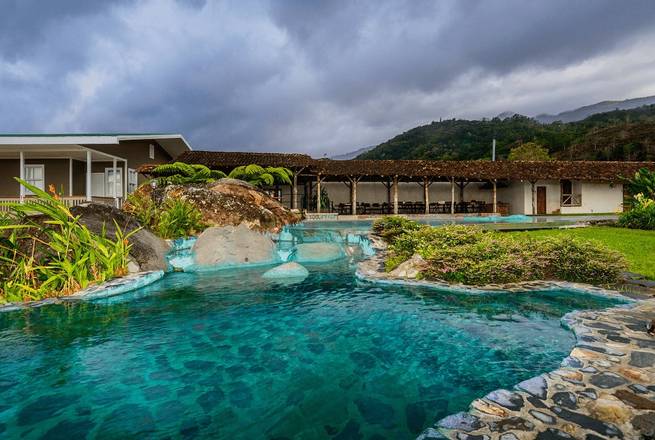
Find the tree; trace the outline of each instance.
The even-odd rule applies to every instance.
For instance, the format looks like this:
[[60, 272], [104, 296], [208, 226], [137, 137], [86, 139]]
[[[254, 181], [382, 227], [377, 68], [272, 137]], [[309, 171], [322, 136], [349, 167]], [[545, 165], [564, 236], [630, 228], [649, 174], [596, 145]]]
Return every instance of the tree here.
[[211, 170], [206, 166], [198, 164], [189, 164], [181, 162], [176, 162], [171, 164], [162, 164], [153, 169], [152, 174], [157, 176], [156, 180], [159, 185], [164, 186], [174, 184], [178, 185], [196, 183], [210, 183], [218, 179], [226, 177], [223, 172], [216, 170]]
[[265, 168], [255, 164], [249, 164], [251, 165], [237, 167], [230, 172], [228, 177], [245, 181], [255, 186], [271, 186], [275, 184], [285, 184], [290, 185], [293, 174], [292, 170], [282, 167], [265, 167]]
[[520, 145], [512, 149], [509, 154], [508, 160], [517, 161], [544, 161], [551, 160], [548, 149], [534, 142], [529, 142]]

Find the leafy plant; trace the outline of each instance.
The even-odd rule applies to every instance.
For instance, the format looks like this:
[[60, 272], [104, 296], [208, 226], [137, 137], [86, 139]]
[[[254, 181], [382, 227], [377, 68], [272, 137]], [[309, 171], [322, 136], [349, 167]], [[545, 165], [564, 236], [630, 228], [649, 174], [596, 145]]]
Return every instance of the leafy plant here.
[[176, 185], [196, 183], [210, 183], [218, 179], [226, 177], [225, 173], [218, 170], [211, 170], [206, 166], [199, 164], [189, 164], [181, 162], [175, 162], [171, 164], [162, 164], [154, 168], [152, 172], [156, 177], [157, 184], [163, 186], [175, 184]]
[[80, 222], [79, 216], [74, 216], [66, 205], [60, 201], [56, 194], [52, 195], [20, 179], [15, 179], [36, 196], [21, 203], [8, 203], [9, 215], [3, 218], [0, 227], [0, 302], [36, 300], [51, 296], [69, 295], [94, 283], [98, 283], [126, 274], [129, 249], [128, 238], [134, 231], [126, 236], [116, 224], [116, 237], [112, 240], [104, 234], [95, 234]]
[[292, 184], [293, 172], [285, 167], [264, 167], [254, 164], [236, 167], [229, 173], [228, 177], [245, 181], [255, 186], [271, 186], [275, 184], [284, 184], [288, 185]]
[[625, 180], [627, 187], [628, 193], [633, 197], [639, 194], [648, 199], [655, 199], [655, 172], [649, 170], [645, 168], [638, 170], [633, 177]]
[[161, 237], [167, 239], [172, 239], [191, 236], [207, 228], [203, 221], [202, 213], [190, 202], [178, 199], [167, 199], [158, 215], [155, 225], [155, 232]]
[[618, 221], [619, 226], [634, 229], [655, 230], [655, 200], [647, 197], [640, 193], [634, 197], [632, 205], [629, 210], [622, 213], [621, 214]]
[[415, 222], [400, 216], [386, 216], [374, 221], [372, 228], [373, 233], [381, 237], [390, 243], [394, 241], [395, 238], [403, 233], [419, 229], [421, 225]]

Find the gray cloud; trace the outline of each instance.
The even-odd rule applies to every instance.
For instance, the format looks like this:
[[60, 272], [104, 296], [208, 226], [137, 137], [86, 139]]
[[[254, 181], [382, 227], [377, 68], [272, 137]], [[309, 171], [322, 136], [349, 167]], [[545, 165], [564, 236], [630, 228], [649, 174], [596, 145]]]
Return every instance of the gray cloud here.
[[168, 0], [61, 1], [9, 0], [0, 19], [0, 131], [176, 131], [184, 133], [196, 148], [305, 151], [320, 155], [377, 143], [402, 130], [441, 117], [482, 117], [510, 109], [529, 114], [560, 110], [609, 98], [624, 98], [643, 93], [654, 93], [655, 4], [650, 1], [592, 1], [419, 1], [357, 2], [258, 1]]

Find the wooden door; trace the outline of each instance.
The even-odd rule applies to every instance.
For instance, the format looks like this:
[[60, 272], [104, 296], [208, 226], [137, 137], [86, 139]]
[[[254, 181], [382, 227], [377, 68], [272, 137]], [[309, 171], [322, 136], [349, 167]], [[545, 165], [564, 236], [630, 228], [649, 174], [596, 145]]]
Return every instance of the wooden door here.
[[537, 189], [537, 214], [540, 215], [545, 215], [546, 213], [546, 187], [542, 186], [538, 186]]

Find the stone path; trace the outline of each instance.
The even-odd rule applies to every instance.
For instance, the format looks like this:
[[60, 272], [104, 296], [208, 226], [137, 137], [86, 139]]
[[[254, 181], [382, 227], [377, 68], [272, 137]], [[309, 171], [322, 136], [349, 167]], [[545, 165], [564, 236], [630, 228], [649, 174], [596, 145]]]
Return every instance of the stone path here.
[[471, 403], [470, 410], [447, 417], [422, 433], [418, 438], [422, 440], [447, 438], [461, 440], [583, 439], [592, 440], [608, 438], [631, 439], [650, 439], [655, 437], [655, 337], [646, 333], [646, 323], [655, 317], [655, 300], [646, 300], [631, 308], [616, 308], [600, 311], [575, 312], [563, 317], [564, 322], [576, 333], [578, 343], [569, 356], [564, 360], [560, 369], [528, 380], [517, 385], [514, 390], [497, 390]]

